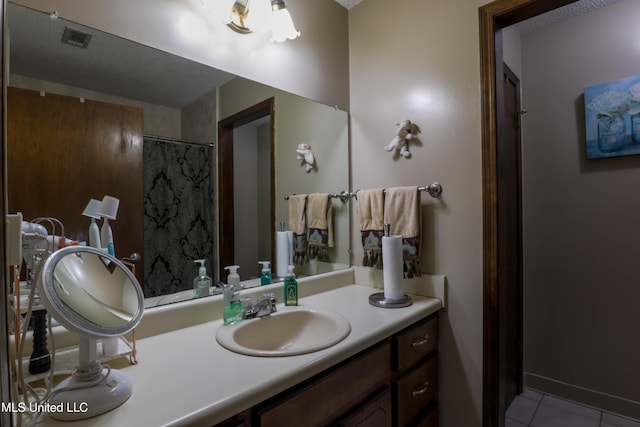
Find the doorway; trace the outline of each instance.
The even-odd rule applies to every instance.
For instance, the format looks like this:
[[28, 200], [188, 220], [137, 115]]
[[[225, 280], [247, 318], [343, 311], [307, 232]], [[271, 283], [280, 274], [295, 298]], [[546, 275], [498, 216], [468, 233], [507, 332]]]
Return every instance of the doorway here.
[[501, 33], [501, 29], [538, 15], [571, 3], [576, 0], [497, 0], [479, 8], [480, 36], [482, 117], [483, 223], [483, 427], [505, 426], [505, 412], [515, 385], [522, 383], [522, 356], [519, 357], [520, 368], [515, 370], [508, 367], [515, 362], [506, 360], [506, 351], [514, 337], [507, 332], [505, 316], [510, 305], [522, 305], [522, 295], [509, 288], [510, 274], [505, 274], [505, 270], [517, 268], [518, 257], [510, 257], [508, 250], [509, 245], [519, 245], [511, 239], [503, 240], [505, 227], [510, 227], [505, 218], [514, 213], [505, 214], [504, 207], [509, 205], [507, 197], [514, 198], [514, 189], [505, 183], [504, 161], [510, 164], [504, 142], [507, 136], [504, 126], [505, 108]]
[[[252, 246], [258, 250], [255, 256], [274, 253], [275, 218], [274, 141], [274, 98], [272, 97], [218, 122], [218, 186], [219, 190], [218, 205], [219, 216], [218, 231], [220, 263], [219, 268], [219, 277], [221, 281], [226, 277], [225, 266], [234, 265], [240, 262], [235, 254], [242, 252], [244, 254], [243, 245], [239, 238], [252, 227], [247, 226], [248, 220], [241, 226], [243, 220], [236, 214], [244, 212], [248, 214], [256, 213], [254, 220], [268, 218], [269, 224], [265, 229], [265, 223], [253, 228], [264, 232], [263, 245], [256, 245], [259, 235], [248, 236]], [[246, 155], [245, 147], [238, 147], [243, 130], [250, 123], [267, 123], [267, 135], [262, 139], [268, 147], [268, 153], [261, 155], [256, 152], [255, 157], [260, 156], [268, 159], [268, 167], [263, 175], [253, 174], [254, 170], [249, 166], [240, 164], [241, 151]], [[252, 267], [258, 271], [257, 258], [254, 265], [244, 263], [249, 278]], [[249, 195], [247, 191], [239, 190], [240, 186], [249, 187], [253, 196]], [[249, 172], [257, 179], [249, 179]], [[269, 214], [265, 215], [265, 206]], [[256, 145], [254, 139], [251, 144]], [[248, 244], [244, 244], [246, 250]]]

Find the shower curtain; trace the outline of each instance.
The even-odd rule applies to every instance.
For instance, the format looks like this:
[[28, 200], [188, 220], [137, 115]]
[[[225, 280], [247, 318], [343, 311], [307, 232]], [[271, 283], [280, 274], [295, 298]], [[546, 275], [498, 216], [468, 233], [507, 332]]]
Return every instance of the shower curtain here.
[[192, 288], [192, 282], [198, 272], [198, 266], [193, 260], [204, 259], [208, 274], [212, 277], [216, 267], [215, 246], [213, 184], [213, 147], [207, 145], [186, 143], [144, 136], [143, 154], [144, 228], [144, 291], [145, 297], [164, 295]]

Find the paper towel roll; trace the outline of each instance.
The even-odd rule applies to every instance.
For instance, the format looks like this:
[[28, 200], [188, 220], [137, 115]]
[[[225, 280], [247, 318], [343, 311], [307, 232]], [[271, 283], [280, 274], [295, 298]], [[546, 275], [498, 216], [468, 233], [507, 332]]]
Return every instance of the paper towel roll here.
[[385, 299], [394, 300], [402, 299], [404, 295], [403, 284], [403, 265], [402, 242], [402, 236], [382, 236], [383, 275], [384, 295]]
[[290, 239], [290, 235], [293, 233], [289, 231], [278, 231], [276, 237], [276, 276], [280, 277], [284, 277], [288, 271], [287, 266], [291, 264], [291, 253], [290, 248], [292, 245], [292, 240]]

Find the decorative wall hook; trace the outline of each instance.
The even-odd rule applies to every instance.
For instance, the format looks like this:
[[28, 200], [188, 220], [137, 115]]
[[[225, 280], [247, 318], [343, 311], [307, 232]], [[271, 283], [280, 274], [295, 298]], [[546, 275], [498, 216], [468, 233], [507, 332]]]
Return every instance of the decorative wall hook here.
[[315, 166], [315, 158], [313, 153], [309, 144], [303, 144], [299, 144], [296, 150], [297, 154], [297, 159], [302, 160], [305, 165], [305, 169], [308, 174]]
[[419, 126], [408, 119], [405, 119], [395, 125], [399, 126], [394, 137], [389, 144], [384, 147], [385, 151], [399, 150], [401, 156], [405, 158], [410, 158], [411, 154], [408, 147], [409, 141], [417, 137], [417, 134], [421, 133]]

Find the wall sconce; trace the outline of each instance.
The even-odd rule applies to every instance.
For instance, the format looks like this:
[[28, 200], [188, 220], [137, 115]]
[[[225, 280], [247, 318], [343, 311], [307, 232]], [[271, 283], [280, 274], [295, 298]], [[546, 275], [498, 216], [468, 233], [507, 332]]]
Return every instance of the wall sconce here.
[[271, 31], [271, 40], [277, 42], [282, 42], [288, 39], [293, 40], [299, 36], [300, 32], [296, 30], [290, 15], [283, 0], [226, 0], [230, 13], [225, 16], [225, 23], [236, 32], [243, 34], [255, 32]]

